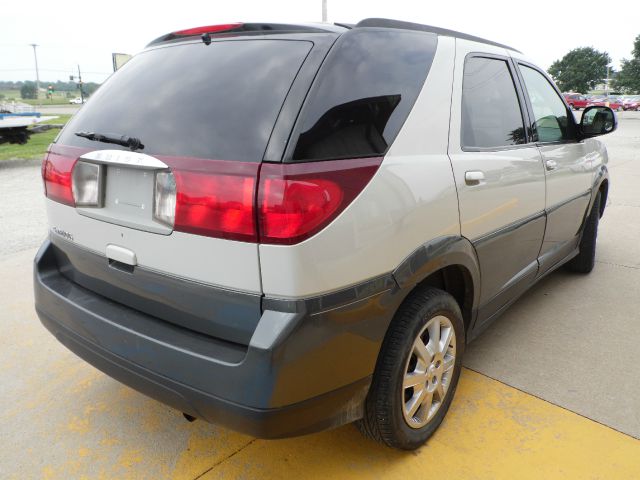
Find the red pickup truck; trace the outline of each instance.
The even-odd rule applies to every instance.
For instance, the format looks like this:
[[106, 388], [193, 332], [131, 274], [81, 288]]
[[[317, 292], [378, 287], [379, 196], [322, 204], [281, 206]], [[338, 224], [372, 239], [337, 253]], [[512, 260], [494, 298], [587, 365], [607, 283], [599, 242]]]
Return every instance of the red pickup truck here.
[[564, 97], [567, 103], [571, 108], [575, 110], [579, 110], [586, 107], [588, 102], [587, 98], [583, 95], [578, 93], [564, 93]]

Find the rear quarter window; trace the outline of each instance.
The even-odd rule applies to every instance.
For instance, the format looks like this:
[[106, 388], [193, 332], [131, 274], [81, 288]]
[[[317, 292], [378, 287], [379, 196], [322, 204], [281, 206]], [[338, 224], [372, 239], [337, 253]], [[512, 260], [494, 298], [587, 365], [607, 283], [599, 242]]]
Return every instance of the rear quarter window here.
[[137, 55], [103, 85], [86, 106], [77, 113], [62, 133], [58, 141], [62, 144], [95, 149], [110, 148], [122, 148], [115, 145], [94, 142], [74, 135], [79, 131], [116, 134], [138, 137], [144, 145], [142, 153], [254, 162], [261, 161], [270, 135], [289, 88], [313, 44], [308, 41], [270, 40], [254, 40], [216, 41], [207, 46], [202, 42], [176, 45], [152, 49]]
[[429, 72], [437, 46], [437, 35], [427, 33], [363, 28], [351, 30], [340, 37], [324, 62], [312, 87], [294, 135], [294, 146], [292, 161], [305, 161], [349, 158], [381, 155], [385, 153], [397, 135], [411, 110]]

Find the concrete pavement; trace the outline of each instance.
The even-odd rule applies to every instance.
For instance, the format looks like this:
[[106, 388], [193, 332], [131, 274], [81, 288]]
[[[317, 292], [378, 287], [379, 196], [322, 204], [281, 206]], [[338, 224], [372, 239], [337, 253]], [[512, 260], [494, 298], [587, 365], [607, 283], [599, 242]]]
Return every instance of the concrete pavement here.
[[638, 189], [640, 182], [640, 116], [635, 112], [623, 112], [619, 129], [611, 135], [601, 137], [608, 147], [611, 184], [608, 203], [599, 230], [596, 267], [590, 275], [578, 275], [561, 270], [544, 279], [514, 305], [468, 348], [465, 365], [489, 376], [636, 437], [640, 438], [640, 351], [640, 212]]

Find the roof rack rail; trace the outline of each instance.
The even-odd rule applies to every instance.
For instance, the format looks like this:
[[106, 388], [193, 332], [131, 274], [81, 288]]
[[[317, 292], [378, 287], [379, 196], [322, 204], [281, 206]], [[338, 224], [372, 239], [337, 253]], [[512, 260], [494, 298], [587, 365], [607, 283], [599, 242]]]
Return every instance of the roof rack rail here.
[[509, 46], [482, 38], [456, 31], [427, 25], [409, 22], [380, 18], [367, 18], [356, 24], [355, 28], [371, 27], [390, 28], [428, 32], [444, 36], [448, 36], [487, 44], [515, 51], [522, 54], [519, 50]]

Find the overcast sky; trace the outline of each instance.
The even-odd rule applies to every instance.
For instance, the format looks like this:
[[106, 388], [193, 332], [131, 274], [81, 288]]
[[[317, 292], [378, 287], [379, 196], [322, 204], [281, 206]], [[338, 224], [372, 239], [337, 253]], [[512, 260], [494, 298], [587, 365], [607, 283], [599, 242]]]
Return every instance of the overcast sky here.
[[[154, 38], [171, 31], [190, 27], [237, 21], [298, 22], [321, 21], [321, 0], [238, 0], [205, 2], [193, 0], [158, 2], [110, 0], [95, 2], [29, 0], [25, 2], [10, 0], [3, 3], [2, 26], [0, 30], [0, 80], [22, 80], [35, 78], [33, 51], [29, 44], [37, 42], [40, 77], [43, 81], [66, 80], [79, 63], [83, 72], [83, 80], [101, 82], [112, 72], [111, 52], [136, 53]], [[525, 2], [450, 0], [446, 1], [408, 0], [328, 0], [328, 21], [354, 23], [366, 17], [383, 17], [417, 22], [462, 31], [509, 45], [522, 51], [544, 68], [574, 48], [588, 45], [611, 54], [614, 68], [619, 68], [620, 59], [630, 57], [634, 38], [640, 33], [640, 2], [636, 0], [620, 0], [611, 3], [587, 0], [579, 2], [541, 0]]]

